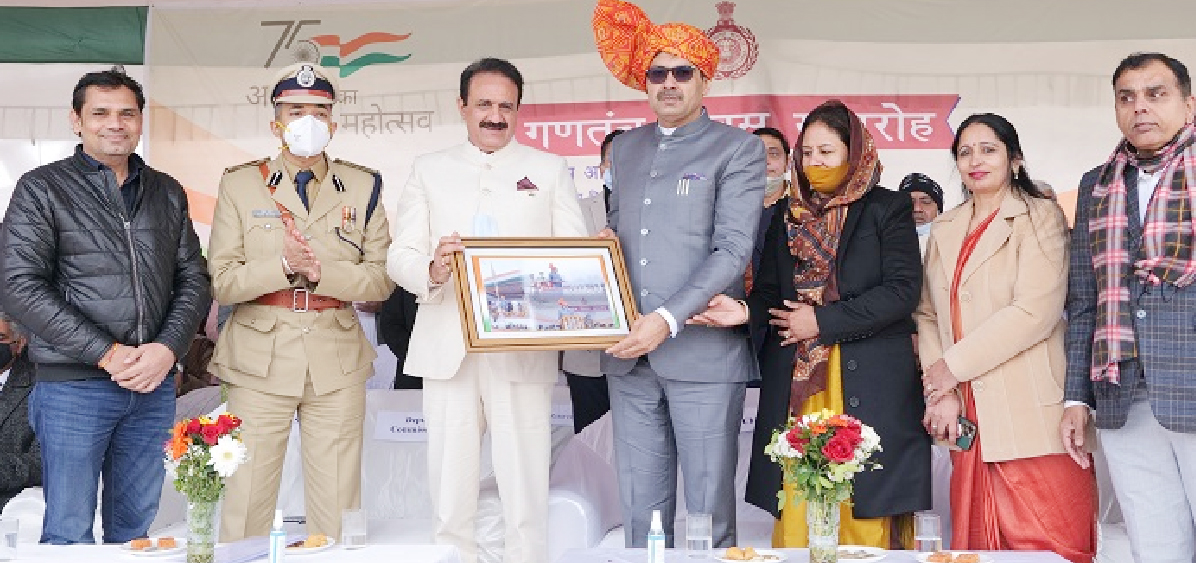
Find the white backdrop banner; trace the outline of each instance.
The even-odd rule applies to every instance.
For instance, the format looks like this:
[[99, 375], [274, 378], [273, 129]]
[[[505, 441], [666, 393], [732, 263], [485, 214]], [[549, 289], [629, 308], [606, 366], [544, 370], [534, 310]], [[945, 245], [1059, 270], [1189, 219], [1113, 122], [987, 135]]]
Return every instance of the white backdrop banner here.
[[[151, 103], [144, 152], [153, 165], [178, 177], [190, 191], [196, 224], [205, 235], [223, 168], [278, 153], [279, 143], [270, 134], [269, 80], [280, 68], [298, 60], [320, 62], [336, 71], [343, 89], [334, 116], [339, 126], [328, 153], [380, 170], [385, 180], [384, 204], [390, 214], [415, 156], [462, 142], [466, 135], [457, 106], [460, 70], [484, 55], [508, 58], [520, 68], [526, 80], [518, 141], [568, 157], [580, 196], [598, 193], [598, 144], [607, 132], [654, 121], [643, 94], [613, 80], [594, 50], [590, 21], [594, 3], [580, 0], [414, 0], [357, 4], [335, 0], [315, 0], [288, 7], [281, 2], [202, 3], [170, 0], [152, 4], [144, 77]], [[724, 54], [706, 105], [716, 119], [748, 129], [769, 125], [793, 137], [806, 112], [829, 97], [840, 98], [862, 115], [879, 144], [884, 184], [893, 188], [907, 172], [924, 172], [944, 185], [949, 206], [960, 201], [959, 179], [948, 151], [954, 126], [972, 112], [993, 111], [1008, 117], [1020, 131], [1031, 175], [1055, 185], [1067, 209], [1080, 174], [1106, 159], [1119, 137], [1113, 116], [1111, 73], [1120, 59], [1133, 51], [1158, 50], [1196, 66], [1196, 2], [1152, 0], [1135, 9], [1155, 12], [1148, 26], [1111, 25], [1126, 5], [1110, 0], [1093, 0], [1083, 3], [1010, 0], [997, 9], [986, 3], [927, 0], [815, 2], [811, 0], [643, 0], [640, 4], [655, 22], [682, 21], [705, 29]], [[22, 101], [0, 100], [0, 106], [31, 105], [54, 108], [47, 113], [3, 114], [0, 195], [27, 166], [8, 157], [9, 140], [40, 141], [65, 128], [69, 85], [56, 84], [51, 92], [38, 82]], [[51, 140], [70, 142], [69, 134]]]

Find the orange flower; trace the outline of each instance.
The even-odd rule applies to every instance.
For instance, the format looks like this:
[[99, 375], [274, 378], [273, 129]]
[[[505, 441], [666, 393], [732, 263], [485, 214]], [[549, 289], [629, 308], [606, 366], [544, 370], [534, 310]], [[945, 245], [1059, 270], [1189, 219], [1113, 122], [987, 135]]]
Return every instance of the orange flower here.
[[827, 430], [827, 426], [825, 422], [820, 421], [813, 424], [810, 428], [811, 434], [816, 436], [825, 433]]
[[171, 433], [171, 437], [167, 444], [167, 452], [171, 459], [175, 461], [179, 460], [191, 444], [191, 440], [187, 432], [187, 421], [183, 421], [175, 425]]

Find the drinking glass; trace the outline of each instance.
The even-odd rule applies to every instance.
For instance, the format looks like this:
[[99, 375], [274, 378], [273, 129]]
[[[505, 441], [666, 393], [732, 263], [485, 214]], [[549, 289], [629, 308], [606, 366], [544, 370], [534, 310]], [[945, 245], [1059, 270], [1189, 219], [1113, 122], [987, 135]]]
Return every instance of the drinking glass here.
[[19, 521], [15, 518], [8, 517], [6, 518], [0, 518], [0, 561], [8, 561], [16, 558], [17, 541], [19, 526]]
[[937, 552], [942, 550], [942, 538], [941, 523], [939, 515], [933, 513], [923, 512], [915, 513], [915, 543], [916, 551], [920, 553], [930, 553]]
[[361, 509], [346, 509], [342, 511], [342, 538], [341, 536], [342, 545], [347, 549], [353, 549], [365, 547], [367, 542], [367, 527], [366, 512]]
[[708, 558], [712, 549], [712, 516], [708, 513], [689, 513], [686, 518], [686, 549], [688, 557], [697, 558]]

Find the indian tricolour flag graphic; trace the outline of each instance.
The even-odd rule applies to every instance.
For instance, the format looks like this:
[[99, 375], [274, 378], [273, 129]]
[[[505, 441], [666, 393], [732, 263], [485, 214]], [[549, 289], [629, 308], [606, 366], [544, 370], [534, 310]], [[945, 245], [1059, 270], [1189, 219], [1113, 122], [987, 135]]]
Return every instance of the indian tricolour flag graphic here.
[[311, 41], [320, 46], [321, 55], [319, 64], [327, 68], [339, 68], [339, 77], [344, 78], [367, 66], [379, 64], [392, 64], [404, 61], [411, 57], [411, 54], [396, 55], [379, 49], [393, 50], [394, 45], [410, 37], [410, 33], [401, 35], [383, 32], [368, 32], [356, 38], [343, 41], [339, 35], [321, 35], [310, 37]]

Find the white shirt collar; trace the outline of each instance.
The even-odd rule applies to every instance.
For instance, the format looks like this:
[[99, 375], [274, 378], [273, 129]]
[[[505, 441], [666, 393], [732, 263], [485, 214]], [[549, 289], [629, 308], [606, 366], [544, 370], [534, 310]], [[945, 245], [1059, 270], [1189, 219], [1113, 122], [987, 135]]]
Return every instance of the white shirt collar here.
[[1161, 168], [1152, 174], [1148, 174], [1141, 169], [1137, 170], [1138, 209], [1140, 220], [1144, 223], [1153, 194], [1159, 183], [1163, 169]]

